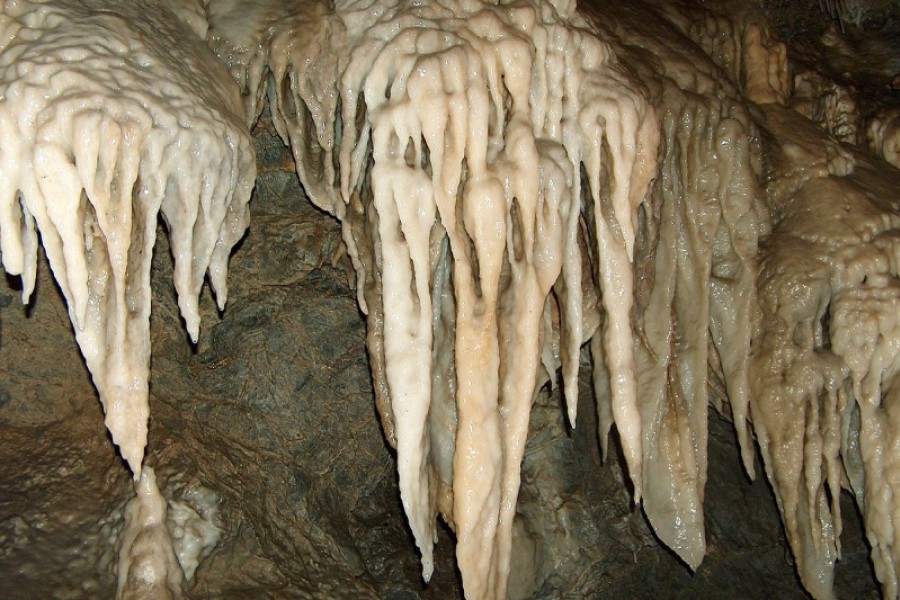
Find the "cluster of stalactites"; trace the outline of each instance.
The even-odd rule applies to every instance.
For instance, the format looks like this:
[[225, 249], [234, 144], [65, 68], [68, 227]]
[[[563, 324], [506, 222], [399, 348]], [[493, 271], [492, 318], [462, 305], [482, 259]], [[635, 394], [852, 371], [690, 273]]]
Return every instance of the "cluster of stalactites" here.
[[[512, 8], [379, 4], [380, 12], [362, 2], [303, 23], [304, 33], [285, 16], [269, 28], [271, 40], [301, 35], [306, 44], [269, 44], [273, 121], [294, 150], [299, 174], [313, 201], [340, 217], [358, 276], [360, 304], [367, 313], [374, 382], [387, 437], [397, 447], [402, 497], [429, 576], [436, 511], [458, 527], [460, 561], [470, 594], [503, 593], [509, 552], [509, 535], [530, 402], [537, 385], [561, 363], [569, 416], [574, 423], [579, 347], [591, 336], [603, 451], [612, 423], [618, 423], [638, 492], [644, 491], [644, 507], [659, 536], [695, 568], [705, 554], [703, 499], [706, 476], [706, 396], [708, 363], [724, 378], [747, 469], [753, 471], [753, 450], [749, 435], [748, 353], [754, 315], [755, 252], [765, 218], [758, 207], [758, 163], [749, 116], [735, 101], [709, 103], [674, 89], [661, 94], [668, 118], [657, 126], [634, 88], [586, 25], [548, 4]], [[644, 239], [641, 277], [654, 285], [638, 305], [639, 343], [633, 341], [630, 323], [635, 210], [654, 171], [659, 127], [664, 133], [661, 155], [662, 180], [647, 224], [659, 239]], [[603, 293], [605, 328], [595, 335], [599, 315], [589, 313], [596, 280]], [[319, 37], [327, 31], [337, 59], [321, 60]], [[331, 86], [339, 90], [340, 100], [321, 92]], [[342, 115], [322, 118], [340, 105]], [[589, 185], [582, 191], [582, 165]]]
[[347, 40], [342, 20], [336, 16], [330, 3], [320, 0], [256, 0], [249, 2], [241, 0], [211, 0], [206, 4], [210, 23], [206, 41], [229, 70], [241, 89], [247, 125], [252, 127], [258, 120], [267, 102], [275, 129], [284, 141], [292, 146], [296, 168], [308, 197], [322, 209], [339, 215], [343, 214], [343, 203], [335, 202], [336, 167], [331, 154], [336, 142], [335, 119], [339, 97], [337, 80], [341, 66], [346, 64], [347, 54], [342, 49]]
[[[896, 219], [890, 174], [827, 136], [855, 143], [859, 137], [859, 118], [849, 92], [812, 73], [798, 76], [795, 97], [790, 97], [783, 47], [771, 40], [751, 9], [734, 19], [721, 16], [732, 1], [711, 5], [663, 4], [659, 11], [705, 49], [731, 81], [716, 81], [720, 91], [712, 95], [708, 83], [682, 70], [677, 51], [661, 55], [665, 73], [681, 84], [684, 95], [663, 79], [657, 111], [664, 116], [659, 185], [652, 206], [660, 210], [658, 230], [640, 248], [641, 280], [652, 282], [638, 298], [638, 360], [644, 443], [645, 487], [644, 508], [658, 535], [690, 564], [703, 557], [702, 494], [705, 477], [705, 386], [722, 385], [719, 393], [729, 401], [747, 471], [753, 474], [753, 451], [746, 418], [750, 416], [804, 586], [817, 598], [833, 598], [833, 568], [840, 555], [840, 497], [842, 480], [850, 484], [863, 511], [875, 569], [887, 597], [897, 597], [897, 557], [893, 471], [895, 459], [894, 375], [898, 358], [896, 325], [897, 281]], [[869, 145], [885, 158], [892, 152], [890, 113], [880, 113], [869, 126]], [[754, 116], [767, 133], [759, 137], [745, 109], [727, 104], [733, 89], [761, 105]], [[753, 139], [763, 140], [768, 192], [758, 192], [761, 170], [754, 167]], [[787, 105], [816, 122], [820, 128], [778, 105]]]
[[[723, 69], [719, 63], [731, 57], [751, 64], [755, 58], [743, 55], [753, 46], [729, 38], [745, 30], [711, 13], [708, 4], [650, 2], [639, 20], [627, 8], [588, 6], [597, 24], [610, 24], [619, 38], [628, 41], [619, 56], [645, 85], [660, 121], [659, 173], [638, 232], [635, 261], [635, 350], [639, 409], [642, 428], [643, 508], [658, 537], [692, 568], [697, 568], [705, 555], [704, 500], [707, 475], [707, 411], [709, 398], [720, 411], [730, 407], [745, 469], [753, 476], [755, 452], [750, 426], [750, 350], [758, 319], [755, 293], [759, 239], [767, 231], [769, 218], [758, 182], [762, 175], [759, 134], [740, 91], [760, 87], [741, 79], [741, 69]], [[608, 399], [609, 378], [602, 361], [594, 361], [594, 387], [597, 398], [601, 442], [605, 442], [612, 420]], [[699, 46], [719, 47], [717, 57], [709, 57]], [[602, 356], [597, 337], [592, 339], [592, 354]], [[749, 64], [746, 72], [763, 73], [761, 66]], [[755, 53], [770, 65], [779, 63], [763, 53]], [[715, 30], [717, 39], [704, 39]]]
[[[742, 260], [711, 264], [709, 284], [711, 309], [706, 320], [693, 303], [675, 307], [675, 339], [682, 340], [676, 360], [678, 377], [663, 389], [677, 401], [686, 373], [697, 373], [697, 344], [683, 344], [699, 329], [688, 326], [688, 336], [678, 332], [678, 322], [707, 322], [717, 351], [709, 354], [711, 371], [722, 377], [748, 471], [752, 474], [752, 446], [747, 442], [746, 415], [750, 416], [803, 584], [816, 598], [833, 598], [833, 569], [840, 555], [841, 517], [839, 507], [842, 481], [849, 483], [863, 512], [875, 570], [886, 597], [897, 598], [899, 553], [895, 548], [895, 484], [889, 475], [895, 462], [894, 375], [899, 355], [895, 322], [898, 272], [891, 176], [828, 136], [850, 143], [860, 142], [860, 120], [851, 93], [815, 73], [800, 74], [792, 97], [783, 46], [773, 40], [751, 6], [733, 19], [717, 16], [734, 3], [726, 0], [700, 9], [665, 5], [662, 9], [681, 30], [701, 44], [747, 98], [762, 105], [757, 119], [767, 134], [763, 136], [771, 226], [763, 212], [752, 229], [728, 227], [730, 236], [706, 240], [716, 229], [702, 198], [718, 198], [722, 208], [752, 216], [746, 197], [760, 175], [734, 178], [742, 169], [732, 170], [733, 193], [691, 191], [685, 182], [723, 183], [732, 144], [723, 145], [702, 164], [715, 165], [719, 177], [692, 175], [689, 154], [697, 151], [715, 119], [702, 115], [707, 130], [683, 134], [676, 157], [683, 161], [671, 169], [668, 128], [661, 153], [662, 201], [658, 250], [654, 257], [656, 277], [643, 321], [656, 320], [666, 304], [652, 304], [669, 279], [681, 290], [684, 268], [674, 262], [666, 267], [666, 228], [674, 229], [668, 239], [684, 237], [694, 265], [728, 238]], [[889, 160], [892, 149], [890, 112], [873, 117], [868, 129], [869, 147]], [[647, 493], [643, 505], [661, 538], [685, 556], [658, 525], [672, 520], [654, 519], [654, 495]], [[704, 428], [699, 407], [681, 411], [681, 419], [698, 423], [688, 429], [695, 444]], [[697, 123], [698, 112], [687, 118], [674, 93], [666, 93], [661, 101], [685, 123]], [[683, 492], [660, 503], [658, 513], [697, 514], [678, 510], [686, 505]], [[739, 264], [750, 272], [734, 289], [738, 295], [722, 295]], [[681, 203], [693, 213], [691, 218], [671, 228]], [[670, 471], [682, 476], [691, 472], [682, 443], [680, 468]], [[738, 357], [752, 347], [752, 359], [729, 363], [728, 355]], [[814, 121], [818, 127], [778, 105], [787, 105]], [[643, 378], [654, 380], [646, 362], [639, 362]], [[732, 162], [746, 171], [746, 153]], [[654, 457], [646, 454], [645, 480]], [[655, 351], [653, 357], [669, 359], [668, 353]], [[749, 310], [734, 310], [749, 299]], [[750, 131], [746, 130], [733, 139], [745, 139]], [[642, 399], [648, 389], [641, 380]], [[645, 441], [653, 434], [645, 427]], [[746, 291], [756, 288], [756, 299]]]
[[[568, 412], [574, 423], [579, 348], [591, 332], [583, 329], [583, 268], [588, 259], [580, 247], [583, 201], [591, 204], [592, 255], [606, 314], [601, 353], [613, 381], [611, 405], [638, 498], [641, 493], [641, 429], [636, 400], [631, 313], [633, 298], [632, 265], [637, 210], [655, 173], [658, 132], [652, 111], [588, 24], [566, 13], [573, 8], [538, 2], [507, 6], [461, 3], [342, 4], [331, 18], [349, 62], [316, 71], [293, 61], [286, 69], [284, 51], [270, 54], [275, 79], [273, 116], [292, 142], [301, 178], [316, 200], [342, 219], [346, 242], [359, 276], [360, 302], [368, 315], [373, 372], [388, 435], [396, 443], [402, 500], [422, 557], [424, 577], [430, 578], [437, 513], [442, 513], [456, 529], [458, 561], [469, 597], [505, 597], [511, 547], [511, 529], [533, 394], [561, 359]], [[335, 85], [341, 100], [320, 96], [329, 83]]]
[[[751, 144], [754, 128], [745, 107], [731, 98], [710, 103], [682, 90], [665, 87], [659, 179], [652, 200], [655, 212], [636, 261], [643, 292], [637, 298], [636, 324], [639, 334], [636, 347], [640, 415], [643, 426], [643, 474], [645, 483], [643, 507], [657, 535], [689, 565], [696, 570], [705, 555], [704, 504], [707, 464], [707, 413], [709, 390], [718, 383], [728, 401], [745, 468], [752, 477], [755, 452], [749, 426], [749, 355], [756, 309], [754, 296], [746, 291], [755, 288], [757, 244], [767, 216], [758, 204], [758, 149]], [[601, 426], [609, 426], [600, 410]]]
[[839, 502], [842, 485], [849, 485], [862, 512], [876, 575], [886, 598], [897, 598], [900, 551], [894, 544], [898, 531], [898, 484], [892, 474], [897, 468], [898, 417], [895, 376], [900, 365], [900, 328], [896, 322], [900, 300], [900, 248], [896, 243], [899, 222], [893, 200], [900, 177], [864, 154], [841, 145], [810, 123], [783, 109], [768, 107], [764, 113], [772, 171], [768, 192], [776, 225], [760, 251], [759, 300], [761, 320], [760, 335], [754, 340], [752, 412], [753, 424], [804, 586], [817, 598], [833, 598], [833, 571], [840, 554], [841, 515]]
[[199, 324], [197, 299], [207, 271], [220, 305], [225, 305], [227, 257], [247, 226], [247, 203], [256, 173], [249, 135], [239, 120], [240, 101], [236, 86], [196, 34], [205, 33], [200, 4], [178, 3], [172, 13], [164, 5], [102, 1], [60, 2], [7, 2], [0, 17], [0, 98], [0, 245], [5, 271], [23, 276], [23, 301], [31, 295], [35, 279], [38, 232], [56, 279], [66, 299], [76, 337], [104, 406], [107, 428], [138, 478], [147, 437], [149, 360], [150, 266], [159, 213], [167, 223], [175, 264], [175, 282], [181, 311], [192, 339], [197, 339]]
[[[534, 388], [561, 363], [567, 406], [574, 423], [578, 348], [590, 337], [602, 444], [615, 421], [637, 489], [656, 534], [694, 568], [704, 556], [703, 500], [706, 477], [706, 389], [718, 387], [728, 401], [748, 474], [754, 472], [753, 423], [803, 582], [816, 597], [829, 597], [841, 526], [837, 501], [845, 472], [864, 511], [878, 576], [890, 597], [896, 590], [889, 483], [865, 494], [869, 481], [889, 482], [894, 361], [892, 250], [859, 257], [832, 248], [870, 244], [871, 236], [830, 239], [836, 231], [807, 219], [803, 243], [783, 209], [805, 198], [840, 197], [832, 188], [859, 190], [862, 179], [851, 180], [856, 162], [814, 129], [772, 125], [773, 115], [791, 124], [798, 116], [773, 106], [789, 104], [819, 120], [834, 135], [853, 135], [852, 108], [840, 96], [791, 99], [785, 48], [771, 37], [756, 8], [744, 6], [735, 20], [724, 16], [737, 6], [728, 0], [717, 10], [665, 3], [659, 12], [708, 53], [717, 68], [653, 39], [634, 38], [634, 44], [653, 49], [667, 77], [652, 80], [659, 125], [605, 46], [567, 2], [491, 6], [477, 2], [412, 3], [359, 1], [317, 6], [280, 4], [257, 42], [267, 63], [273, 121], [294, 150], [299, 177], [315, 203], [339, 217], [358, 278], [360, 304], [366, 313], [373, 379], [387, 437], [397, 448], [402, 498], [429, 577], [436, 513], [442, 513], [457, 530], [459, 561], [470, 596], [503, 595], [522, 450]], [[768, 105], [765, 144], [785, 171], [769, 173], [768, 194], [761, 193], [760, 135], [739, 96]], [[634, 212], [654, 171], [659, 127], [659, 178], [636, 250]], [[864, 265], [872, 291], [862, 291], [843, 265]], [[887, 156], [892, 137], [873, 125], [870, 143]], [[636, 251], [639, 285], [631, 333], [632, 251]], [[249, 85], [252, 119], [258, 114], [262, 80]], [[894, 225], [875, 218], [882, 246]], [[602, 317], [590, 304], [594, 293], [603, 295]]]

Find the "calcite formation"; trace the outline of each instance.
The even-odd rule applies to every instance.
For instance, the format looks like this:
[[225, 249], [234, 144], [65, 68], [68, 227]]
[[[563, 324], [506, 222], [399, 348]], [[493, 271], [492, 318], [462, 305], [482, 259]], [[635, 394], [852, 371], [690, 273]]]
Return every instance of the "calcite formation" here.
[[[33, 0], [4, 3], [0, 29], [0, 245], [5, 270], [23, 276], [24, 300], [32, 293], [39, 233], [106, 414], [106, 425], [138, 482], [120, 545], [119, 597], [177, 596], [197, 557], [178, 566], [152, 469], [142, 469], [149, 414], [149, 274], [159, 214], [169, 229], [179, 307], [194, 343], [199, 335], [198, 297], [206, 276], [224, 309], [227, 258], [247, 227], [247, 204], [255, 176], [248, 132], [267, 108], [276, 132], [292, 150], [297, 175], [312, 203], [338, 219], [367, 325], [367, 346], [382, 431], [395, 450], [400, 495], [427, 583], [434, 573], [438, 518], [450, 526], [467, 598], [506, 598], [515, 569], [514, 523], [533, 399], [543, 385], [561, 386], [569, 424], [577, 425], [580, 350], [590, 347], [600, 446], [606, 456], [613, 428], [628, 472], [630, 497], [642, 508], [659, 539], [695, 570], [708, 552], [704, 516], [710, 402], [732, 421], [746, 473], [753, 477], [758, 446], [803, 584], [817, 598], [833, 598], [833, 570], [841, 554], [841, 489], [850, 489], [864, 518], [875, 573], [887, 598], [897, 598], [900, 551], [895, 548], [898, 420], [893, 384], [900, 361], [897, 170], [861, 148], [863, 127], [852, 88], [811, 70], [792, 75], [786, 47], [776, 39], [760, 6], [736, 2], [633, 2], [607, 6], [548, 0], [491, 3], [478, 0], [198, 1]], [[886, 108], [867, 121], [869, 147], [889, 161], [896, 159], [897, 114]]]
[[0, 243], [5, 271], [23, 277], [23, 300], [27, 302], [34, 286], [38, 234], [68, 305], [76, 336], [105, 408], [107, 428], [138, 478], [147, 438], [149, 346], [149, 278], [158, 214], [166, 221], [176, 261], [175, 283], [187, 329], [195, 341], [200, 331], [196, 300], [207, 272], [224, 308], [228, 254], [247, 226], [247, 204], [256, 173], [248, 133], [236, 117], [241, 108], [236, 87], [199, 38], [206, 29], [190, 30], [181, 21], [205, 20], [184, 6], [170, 7], [163, 3], [43, 2], [8, 2], [3, 5], [0, 90], [3, 152], [0, 180]]

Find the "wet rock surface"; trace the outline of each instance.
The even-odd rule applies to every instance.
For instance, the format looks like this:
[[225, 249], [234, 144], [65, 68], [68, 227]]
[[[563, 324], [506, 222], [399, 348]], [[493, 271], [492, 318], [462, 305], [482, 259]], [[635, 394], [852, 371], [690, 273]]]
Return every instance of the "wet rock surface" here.
[[[418, 555], [402, 513], [392, 452], [385, 443], [376, 414], [364, 344], [364, 324], [348, 281], [349, 263], [342, 255], [338, 224], [303, 198], [287, 150], [265, 125], [256, 131], [260, 169], [250, 231], [231, 259], [229, 308], [220, 316], [207, 293], [200, 343], [192, 348], [177, 311], [166, 244], [158, 244], [154, 265], [152, 412], [148, 458], [170, 500], [189, 482], [198, 482], [219, 494], [220, 541], [187, 588], [192, 598], [461, 598], [451, 532], [440, 528], [435, 575], [428, 587], [421, 582]], [[715, 414], [710, 417], [710, 469], [705, 501], [709, 554], [694, 575], [655, 539], [642, 514], [633, 509], [618, 456], [601, 465], [586, 364], [578, 429], [567, 428], [558, 393], [542, 393], [536, 401], [524, 464], [510, 590], [515, 598], [805, 598], [793, 569], [771, 491], [763, 479], [750, 483], [741, 468], [731, 425]], [[114, 538], [122, 524], [122, 507], [132, 493], [127, 471], [105, 433], [99, 403], [76, 348], [62, 300], [44, 263], [35, 306], [24, 310], [16, 297], [15, 281], [5, 280], [0, 291], [0, 594], [5, 598], [105, 598], [113, 596]], [[878, 597], [855, 509], [847, 496], [844, 506], [843, 558], [837, 566], [838, 597]]]

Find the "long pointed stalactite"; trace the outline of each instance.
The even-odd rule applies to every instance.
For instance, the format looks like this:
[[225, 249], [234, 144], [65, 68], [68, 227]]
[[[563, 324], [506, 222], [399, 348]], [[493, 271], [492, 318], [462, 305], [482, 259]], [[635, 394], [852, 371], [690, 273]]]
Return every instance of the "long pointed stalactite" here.
[[[269, 58], [277, 85], [273, 85], [284, 131], [298, 160], [298, 175], [318, 202], [345, 222], [345, 240], [355, 261], [363, 306], [377, 341], [371, 345], [383, 418], [396, 441], [401, 495], [422, 559], [424, 580], [430, 579], [439, 495], [442, 513], [457, 533], [457, 556], [470, 597], [505, 597], [512, 543], [512, 528], [532, 397], [541, 382], [541, 369], [556, 371], [555, 359], [545, 366], [541, 360], [555, 339], [564, 339], [565, 386], [571, 419], [575, 418], [578, 347], [583, 342], [581, 317], [582, 257], [577, 235], [582, 202], [593, 203], [590, 244], [609, 326], [600, 334], [612, 385], [612, 413], [627, 455], [637, 501], [641, 494], [641, 447], [630, 317], [633, 302], [631, 272], [637, 211], [655, 171], [658, 135], [652, 111], [586, 20], [552, 5], [523, 5], [514, 9], [481, 5], [345, 5], [334, 10], [345, 31], [349, 60], [334, 70], [299, 71], [286, 78], [284, 65], [310, 64], [272, 46]], [[433, 347], [453, 348], [450, 368], [455, 380], [454, 418], [442, 422], [429, 419], [433, 383], [447, 385], [432, 357]], [[451, 272], [455, 311], [452, 329], [433, 328], [433, 315], [446, 290], [433, 284], [432, 273]], [[322, 104], [309, 93], [337, 83], [341, 110], [316, 122], [319, 147], [311, 143], [309, 121], [297, 117], [319, 113]], [[432, 426], [450, 423], [456, 428], [436, 435], [454, 447], [453, 456], [431, 456]], [[321, 169], [309, 168], [311, 164], [338, 165], [340, 186], [322, 188]], [[561, 305], [550, 297], [557, 280], [560, 284]], [[560, 65], [556, 72], [540, 72], [545, 64]], [[287, 105], [298, 115], [284, 116]]]
[[[4, 2], [0, 23], [0, 244], [4, 269], [23, 278], [23, 301], [28, 301], [35, 283], [38, 236], [66, 301], [77, 341], [103, 405], [107, 429], [134, 475], [138, 491], [134, 512], [139, 515], [162, 502], [150, 471], [142, 477], [142, 464], [148, 435], [150, 346], [150, 269], [159, 216], [165, 221], [175, 262], [174, 282], [186, 328], [195, 342], [199, 334], [198, 296], [207, 274], [221, 307], [225, 306], [228, 256], [247, 228], [249, 199], [256, 173], [249, 134], [240, 117], [242, 107], [236, 86], [202, 41], [206, 30], [201, 4], [115, 3], [99, 1]], [[155, 567], [180, 581], [181, 571], [169, 561], [167, 557], [135, 558], [139, 578], [118, 590], [123, 597], [140, 589], [142, 572]], [[140, 538], [146, 521], [136, 517], [125, 531]], [[130, 550], [124, 549], [120, 577], [129, 578]]]

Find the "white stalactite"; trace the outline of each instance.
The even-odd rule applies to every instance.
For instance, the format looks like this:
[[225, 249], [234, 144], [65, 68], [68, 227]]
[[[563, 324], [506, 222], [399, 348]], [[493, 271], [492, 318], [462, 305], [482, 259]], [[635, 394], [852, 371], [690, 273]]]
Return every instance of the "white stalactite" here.
[[[422, 558], [424, 579], [430, 578], [436, 513], [440, 511], [456, 528], [458, 557], [469, 597], [505, 597], [511, 547], [511, 532], [532, 399], [539, 382], [544, 341], [559, 335], [568, 410], [573, 424], [576, 416], [578, 353], [582, 342], [582, 258], [578, 237], [582, 201], [594, 203], [597, 271], [608, 316], [604, 346], [613, 383], [613, 409], [638, 498], [641, 492], [641, 425], [637, 410], [631, 325], [633, 251], [636, 213], [655, 171], [658, 134], [651, 110], [586, 21], [545, 2], [506, 8], [479, 3], [356, 3], [340, 4], [317, 22], [334, 33], [331, 44], [343, 48], [329, 69], [312, 70], [300, 57], [309, 46], [268, 46], [276, 124], [292, 143], [301, 179], [315, 202], [344, 220], [345, 239], [359, 276], [361, 304], [382, 343], [370, 344], [380, 402], [387, 430], [396, 437], [401, 495]], [[441, 263], [452, 263], [453, 327], [448, 331], [436, 317], [446, 293], [431, 277]], [[553, 288], [560, 300], [559, 332], [546, 330], [545, 306]], [[444, 398], [455, 393], [453, 419], [429, 417], [434, 397]], [[341, 113], [322, 114], [322, 90], [338, 85]], [[452, 367], [436, 360], [433, 349], [446, 348], [445, 335], [454, 335]], [[447, 436], [430, 428], [455, 426], [452, 467], [447, 464]], [[431, 457], [432, 440], [440, 438], [440, 457]], [[588, 189], [581, 194], [582, 164], [588, 174]], [[327, 174], [337, 156], [338, 174]], [[434, 262], [435, 248], [449, 249]], [[445, 383], [450, 372], [456, 377], [451, 389]]]
[[[38, 231], [55, 276], [66, 299], [77, 339], [105, 409], [107, 426], [134, 474], [139, 477], [147, 437], [149, 360], [150, 266], [159, 213], [166, 220], [175, 261], [175, 285], [188, 331], [195, 341], [199, 330], [197, 298], [207, 272], [221, 307], [227, 296], [225, 277], [229, 252], [247, 227], [247, 203], [256, 173], [248, 133], [235, 117], [240, 107], [237, 91], [227, 74], [195, 34], [206, 32], [191, 4], [177, 5], [178, 17], [163, 4], [58, 1], [54, 2], [6, 2], [2, 8], [0, 59], [0, 245], [6, 272], [23, 275], [23, 301], [29, 300], [34, 284]], [[193, 32], [179, 20], [192, 15]]]

